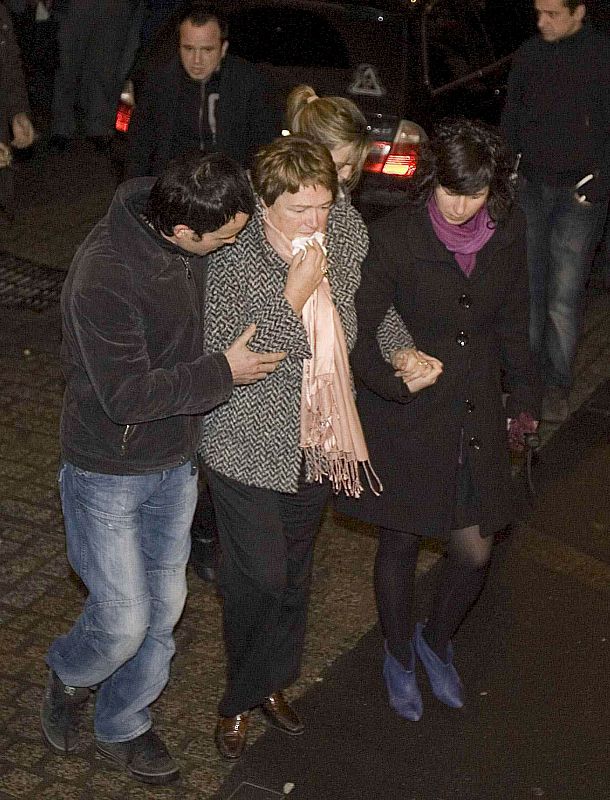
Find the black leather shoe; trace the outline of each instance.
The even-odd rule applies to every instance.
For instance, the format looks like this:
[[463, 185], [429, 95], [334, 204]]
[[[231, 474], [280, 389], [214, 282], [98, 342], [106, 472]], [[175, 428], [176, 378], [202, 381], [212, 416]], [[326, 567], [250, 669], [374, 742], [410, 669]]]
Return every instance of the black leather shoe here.
[[249, 712], [245, 712], [231, 717], [219, 717], [216, 727], [214, 736], [216, 745], [220, 754], [224, 759], [233, 761], [239, 759], [243, 753], [246, 743], [250, 719]]
[[261, 704], [260, 708], [269, 723], [274, 727], [290, 735], [299, 735], [303, 733], [305, 728], [304, 724], [294, 710], [288, 703], [281, 692], [276, 692], [270, 696]]

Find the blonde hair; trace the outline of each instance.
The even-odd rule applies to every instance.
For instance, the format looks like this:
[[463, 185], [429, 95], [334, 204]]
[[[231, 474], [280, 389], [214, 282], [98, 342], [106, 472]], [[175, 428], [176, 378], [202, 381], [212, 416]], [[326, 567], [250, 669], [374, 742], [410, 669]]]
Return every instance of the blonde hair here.
[[278, 137], [258, 151], [255, 157], [251, 175], [254, 189], [268, 207], [284, 192], [297, 193], [302, 186], [321, 186], [330, 190], [334, 202], [338, 191], [338, 179], [336, 169], [328, 148], [310, 139], [300, 136]]
[[359, 180], [363, 166], [370, 148], [370, 141], [364, 116], [353, 102], [346, 98], [338, 96], [318, 97], [313, 88], [304, 84], [296, 87], [291, 91], [287, 99], [286, 118], [287, 126], [292, 133], [304, 135], [318, 142], [331, 150], [348, 145], [353, 149], [355, 161], [353, 174], [346, 184], [352, 189]]

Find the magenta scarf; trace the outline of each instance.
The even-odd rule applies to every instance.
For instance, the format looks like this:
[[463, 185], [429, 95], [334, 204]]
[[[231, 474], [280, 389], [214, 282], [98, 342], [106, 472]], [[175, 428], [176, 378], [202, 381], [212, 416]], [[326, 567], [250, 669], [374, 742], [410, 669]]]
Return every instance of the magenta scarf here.
[[476, 262], [476, 255], [494, 234], [496, 227], [489, 214], [485, 205], [469, 220], [459, 225], [450, 224], [443, 216], [439, 210], [433, 194], [427, 204], [427, 208], [434, 232], [438, 238], [455, 257], [464, 274], [469, 277], [474, 269]]

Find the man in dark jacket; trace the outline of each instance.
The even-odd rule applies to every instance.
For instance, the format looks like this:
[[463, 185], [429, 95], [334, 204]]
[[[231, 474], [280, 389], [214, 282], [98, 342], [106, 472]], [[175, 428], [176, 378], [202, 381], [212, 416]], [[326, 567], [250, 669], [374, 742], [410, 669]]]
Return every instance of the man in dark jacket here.
[[197, 495], [196, 450], [200, 440], [198, 416], [229, 398], [235, 385], [255, 382], [271, 372], [284, 355], [254, 353], [246, 346], [255, 329], [251, 326], [224, 352], [204, 353], [202, 330], [207, 254], [234, 241], [255, 207], [248, 180], [242, 168], [222, 154], [194, 155], [173, 160], [159, 179], [136, 179], [119, 186], [108, 212], [78, 249], [62, 291], [63, 339], [61, 357], [66, 386], [62, 415], [60, 487], [70, 563], [89, 591], [83, 612], [69, 633], [56, 639], [48, 651], [49, 678], [40, 715], [45, 742], [57, 753], [68, 754], [78, 747], [78, 719], [93, 686], [97, 687], [94, 725], [97, 752], [127, 769], [132, 778], [148, 783], [166, 783], [178, 777], [178, 767], [152, 729], [149, 707], [165, 687], [175, 647], [172, 632], [182, 612], [186, 594], [186, 565], [190, 548], [189, 533]]
[[532, 348], [539, 361], [546, 389], [542, 417], [548, 421], [561, 422], [569, 415], [567, 397], [572, 381], [572, 365], [581, 328], [583, 299], [594, 251], [601, 234], [610, 196], [610, 42], [585, 22], [586, 4], [580, 0], [535, 0], [539, 34], [525, 43], [516, 53], [509, 81], [507, 102], [502, 123], [515, 154], [521, 153], [519, 198], [528, 221], [528, 260], [531, 304], [530, 337]]
[[70, 144], [77, 131], [77, 108], [81, 109], [85, 134], [99, 151], [108, 152], [114, 130], [116, 111], [124, 81], [132, 66], [139, 41], [139, 33], [145, 12], [146, 0], [54, 0], [53, 13], [56, 20], [59, 63], [54, 79], [50, 146], [61, 152]]
[[11, 165], [12, 161], [11, 147], [24, 148], [31, 146], [34, 140], [34, 130], [29, 117], [29, 105], [26, 86], [21, 64], [19, 49], [13, 30], [10, 16], [4, 5], [0, 4], [0, 210], [10, 217], [12, 216], [13, 191], [14, 187]]
[[215, 8], [205, 3], [193, 2], [184, 7], [177, 18], [178, 51], [169, 62], [153, 70], [136, 91], [136, 104], [130, 128], [130, 136], [125, 171], [127, 177], [158, 174], [168, 160], [181, 152], [195, 148], [203, 152], [222, 151], [246, 167], [260, 146], [272, 140], [279, 132], [279, 113], [271, 109], [266, 84], [259, 72], [249, 63], [227, 53], [229, 43], [227, 22]]

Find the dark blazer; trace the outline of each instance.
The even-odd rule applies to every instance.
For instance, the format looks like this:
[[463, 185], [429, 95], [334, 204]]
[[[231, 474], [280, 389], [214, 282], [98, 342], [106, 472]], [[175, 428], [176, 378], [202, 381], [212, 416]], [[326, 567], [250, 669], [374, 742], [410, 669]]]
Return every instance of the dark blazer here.
[[[223, 60], [220, 72], [219, 98], [217, 110], [217, 135], [216, 150], [224, 152], [244, 166], [248, 166], [255, 152], [263, 145], [271, 141], [280, 131], [280, 111], [271, 107], [266, 83], [256, 67], [245, 61], [228, 53]], [[180, 144], [184, 139], [177, 128], [182, 117], [176, 112], [180, 96], [178, 88], [184, 77], [184, 70], [177, 55], [171, 61], [153, 71], [137, 92], [134, 115], [130, 126], [129, 145], [125, 168], [125, 178], [159, 174], [170, 159], [179, 154]]]
[[[363, 520], [389, 528], [445, 538], [452, 524], [460, 441], [466, 452], [473, 479], [480, 497], [481, 532], [489, 535], [510, 522], [512, 501], [505, 413], [502, 401], [501, 366], [512, 389], [507, 412], [511, 417], [526, 409], [537, 414], [539, 400], [537, 382], [528, 345], [528, 285], [524, 217], [518, 209], [511, 212], [477, 256], [477, 264], [470, 278], [464, 275], [454, 257], [436, 237], [425, 208], [411, 215], [401, 208], [376, 223], [371, 227], [371, 248], [362, 270], [362, 283], [356, 296], [358, 339], [350, 360], [359, 385], [358, 405], [372, 461], [385, 489], [379, 498], [367, 490], [359, 500], [340, 500], [339, 509]], [[381, 355], [376, 338], [377, 328], [392, 302], [420, 348], [444, 362], [444, 372], [436, 384], [412, 396]]]

